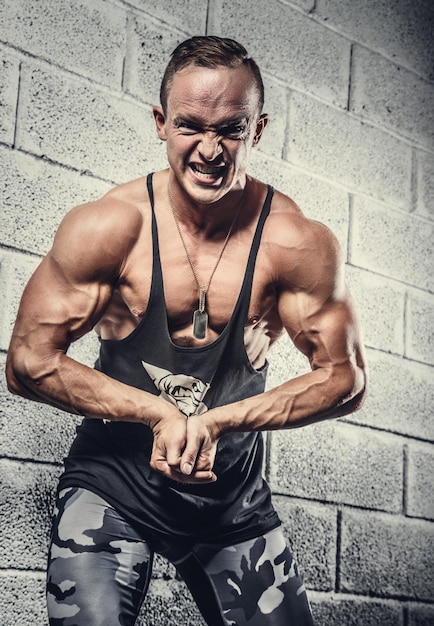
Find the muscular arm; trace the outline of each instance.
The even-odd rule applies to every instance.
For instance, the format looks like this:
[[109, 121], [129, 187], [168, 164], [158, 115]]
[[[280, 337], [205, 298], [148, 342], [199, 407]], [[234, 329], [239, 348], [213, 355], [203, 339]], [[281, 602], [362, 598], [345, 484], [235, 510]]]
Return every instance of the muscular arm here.
[[161, 408], [157, 398], [123, 384], [77, 362], [66, 355], [69, 345], [92, 329], [99, 320], [110, 300], [124, 263], [140, 225], [140, 215], [133, 209], [125, 208], [121, 220], [116, 213], [124, 208], [114, 206], [108, 202], [101, 201], [74, 210], [65, 218], [56, 235], [52, 248], [29, 281], [22, 298], [8, 353], [6, 373], [10, 390], [31, 399], [51, 404], [69, 412], [93, 417], [146, 422]]
[[[313, 371], [288, 381], [269, 391], [226, 407], [225, 415], [217, 416], [215, 421], [219, 432], [242, 430], [269, 430], [299, 427], [322, 420], [346, 415], [358, 409], [362, 402], [365, 392], [365, 375], [362, 349], [357, 337], [357, 327], [351, 302], [348, 295], [341, 300], [324, 303], [320, 311], [312, 312], [309, 316], [309, 324], [305, 323], [305, 328], [298, 332], [294, 342], [309, 358]], [[309, 302], [302, 302], [303, 309]]]
[[322, 420], [346, 415], [358, 409], [362, 404], [366, 390], [366, 376], [362, 342], [358, 323], [350, 295], [345, 286], [343, 264], [338, 244], [332, 234], [321, 224], [308, 222], [306, 228], [302, 228], [297, 240], [289, 247], [278, 236], [278, 242], [270, 247], [274, 267], [278, 268], [278, 310], [281, 321], [297, 348], [309, 358], [312, 371], [288, 381], [275, 388], [264, 393], [232, 404], [212, 409], [189, 424], [191, 442], [183, 455], [183, 463], [189, 463], [189, 455], [195, 457], [194, 448], [209, 444], [208, 436], [212, 441], [227, 432], [269, 430], [295, 428]]
[[[186, 442], [186, 419], [174, 406], [157, 396], [122, 383], [68, 357], [66, 353], [70, 344], [89, 331], [97, 324], [111, 299], [114, 288], [122, 273], [123, 265], [141, 227], [142, 215], [133, 207], [119, 206], [111, 200], [77, 208], [68, 215], [60, 226], [52, 248], [29, 281], [22, 298], [8, 353], [6, 371], [9, 390], [30, 399], [50, 404], [66, 411], [92, 418], [138, 422], [150, 426], [154, 434], [154, 446], [151, 465], [171, 478], [183, 479], [179, 472], [179, 461]], [[207, 482], [215, 480], [214, 473], [197, 467], [192, 476], [183, 477], [190, 482]]]

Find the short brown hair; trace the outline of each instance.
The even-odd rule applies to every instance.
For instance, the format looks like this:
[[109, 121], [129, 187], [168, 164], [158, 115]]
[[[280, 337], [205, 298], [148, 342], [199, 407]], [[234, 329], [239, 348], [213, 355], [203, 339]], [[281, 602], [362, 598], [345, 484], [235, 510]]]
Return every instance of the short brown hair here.
[[175, 73], [190, 65], [212, 68], [221, 66], [233, 68], [243, 65], [249, 68], [253, 76], [258, 94], [259, 109], [261, 113], [264, 102], [264, 86], [259, 68], [255, 61], [249, 56], [246, 49], [233, 39], [214, 36], [195, 36], [179, 44], [173, 52], [162, 79], [160, 91], [160, 99], [163, 110], [166, 111], [169, 87]]

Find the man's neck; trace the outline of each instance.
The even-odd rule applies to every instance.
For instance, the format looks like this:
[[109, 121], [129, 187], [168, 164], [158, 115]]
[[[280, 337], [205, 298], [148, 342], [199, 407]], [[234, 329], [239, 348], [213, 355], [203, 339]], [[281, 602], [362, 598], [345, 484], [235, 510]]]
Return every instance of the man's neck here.
[[170, 194], [170, 203], [177, 216], [178, 220], [183, 226], [187, 230], [205, 238], [210, 238], [221, 232], [225, 234], [230, 227], [234, 219], [235, 215], [239, 213], [246, 201], [248, 194], [248, 184], [246, 179], [242, 188], [240, 184], [236, 189], [232, 190], [219, 200], [212, 203], [205, 203], [195, 202], [183, 189], [176, 181], [172, 182], [169, 176], [168, 191]]

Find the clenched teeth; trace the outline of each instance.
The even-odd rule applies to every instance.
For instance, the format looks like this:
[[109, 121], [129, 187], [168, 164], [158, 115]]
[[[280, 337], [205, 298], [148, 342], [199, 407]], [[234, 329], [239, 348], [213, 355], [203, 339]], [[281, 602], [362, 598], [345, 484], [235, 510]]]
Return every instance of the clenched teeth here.
[[194, 171], [200, 174], [212, 176], [217, 175], [221, 175], [224, 167], [220, 166], [214, 167], [202, 165], [192, 164], [191, 166]]

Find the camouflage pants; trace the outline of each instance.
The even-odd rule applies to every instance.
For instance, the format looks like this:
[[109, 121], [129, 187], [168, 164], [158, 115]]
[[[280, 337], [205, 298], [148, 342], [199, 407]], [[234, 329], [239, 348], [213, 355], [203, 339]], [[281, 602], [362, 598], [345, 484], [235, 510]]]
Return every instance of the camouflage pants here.
[[304, 586], [279, 528], [263, 536], [228, 547], [220, 548], [197, 544], [187, 547], [157, 539], [150, 544], [103, 499], [89, 491], [79, 488], [68, 488], [59, 493], [54, 517], [47, 580], [47, 602], [50, 626], [133, 626], [149, 585], [154, 551], [161, 553], [174, 563], [190, 590], [208, 626], [311, 626], [313, 622]]

